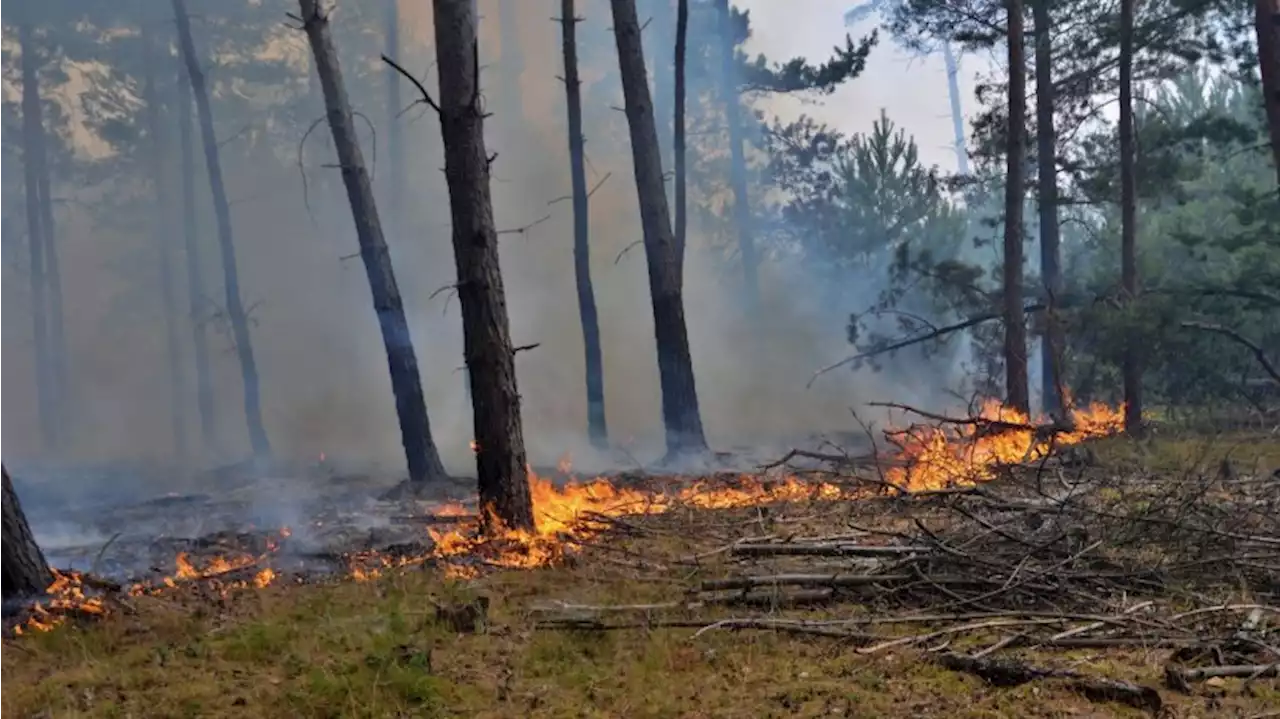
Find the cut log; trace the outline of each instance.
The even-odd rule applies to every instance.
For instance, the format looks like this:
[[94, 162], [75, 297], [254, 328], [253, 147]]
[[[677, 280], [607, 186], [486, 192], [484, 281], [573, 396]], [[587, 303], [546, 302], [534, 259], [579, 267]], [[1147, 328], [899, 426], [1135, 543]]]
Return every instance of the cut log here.
[[42, 594], [54, 581], [54, 575], [49, 570], [49, 563], [45, 562], [45, 555], [37, 544], [15, 492], [7, 470], [0, 463], [0, 600]]

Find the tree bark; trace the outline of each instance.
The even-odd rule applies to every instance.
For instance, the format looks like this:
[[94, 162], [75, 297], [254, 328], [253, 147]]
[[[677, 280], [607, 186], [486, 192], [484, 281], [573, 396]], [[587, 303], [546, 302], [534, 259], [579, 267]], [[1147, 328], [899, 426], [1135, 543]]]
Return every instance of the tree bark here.
[[416, 354], [373, 194], [372, 186], [359, 145], [354, 120], [329, 28], [328, 17], [320, 6], [321, 0], [300, 0], [300, 13], [314, 58], [324, 97], [327, 120], [331, 129], [345, 187], [385, 349], [411, 484], [421, 487], [429, 481], [446, 479], [447, 475], [432, 437]]
[[673, 131], [675, 185], [675, 231], [676, 251], [682, 264], [687, 241], [687, 188], [686, 145], [686, 67], [688, 23], [688, 0], [677, 0], [677, 20], [674, 59], [674, 108]]
[[1271, 148], [1277, 174], [1278, 185], [1280, 185], [1280, 0], [1255, 0], [1255, 28], [1261, 75]]
[[1025, 161], [1026, 75], [1025, 69], [1023, 0], [1007, 0], [1009, 88], [1008, 107], [1007, 150], [1003, 273], [1004, 333], [1004, 357], [1006, 373], [1006, 405], [1023, 413], [1029, 413], [1029, 397], [1025, 319], [1023, 309], [1023, 266], [1024, 262], [1023, 219]]
[[561, 18], [563, 55], [574, 225], [574, 270], [584, 343], [588, 426], [588, 435], [593, 446], [603, 449], [608, 443], [603, 380], [603, 364], [599, 321], [590, 268], [589, 223], [589, 197], [586, 183], [584, 139], [576, 37], [576, 24], [580, 21], [576, 16], [574, 0], [561, 0]]
[[245, 415], [252, 450], [256, 457], [264, 458], [270, 455], [270, 445], [262, 419], [259, 378], [246, 313], [241, 299], [230, 211], [221, 169], [217, 140], [214, 129], [210, 100], [203, 72], [196, 54], [188, 16], [184, 0], [171, 0], [178, 31], [180, 51], [184, 59], [197, 111], [213, 203], [223, 269], [226, 298], [226, 309], [237, 351], [242, 377]]
[[205, 292], [203, 271], [200, 256], [195, 187], [196, 181], [193, 129], [193, 103], [189, 79], [184, 68], [178, 72], [178, 109], [180, 150], [184, 253], [188, 295], [189, 322], [191, 327], [196, 378], [196, 395], [203, 449], [207, 452], [215, 449], [217, 444], [213, 394], [206, 331]]
[[463, 321], [465, 358], [472, 384], [479, 497], [487, 519], [513, 529], [532, 529], [535, 525], [529, 488], [512, 343], [500, 265], [490, 186], [490, 161], [485, 147], [479, 80], [478, 19], [469, 0], [434, 0], [434, 18], [440, 93], [439, 109], [445, 152], [445, 171], [449, 192], [458, 292]]
[[611, 0], [613, 20], [633, 156], [633, 164], [641, 215], [653, 310], [668, 458], [675, 460], [681, 455], [705, 452], [707, 447], [700, 415], [683, 305], [682, 288], [683, 270], [669, 215], [655, 125], [645, 67], [635, 0]]
[[153, 231], [157, 247], [158, 277], [165, 323], [166, 354], [170, 381], [170, 410], [175, 449], [179, 458], [187, 458], [189, 450], [183, 398], [186, 386], [186, 378], [182, 368], [180, 346], [178, 335], [178, 307], [175, 295], [170, 242], [173, 242], [170, 185], [164, 163], [165, 143], [159, 98], [155, 80], [155, 68], [157, 57], [149, 31], [144, 28], [144, 94], [151, 145], [151, 170], [156, 202]]
[[1059, 195], [1056, 174], [1056, 133], [1054, 119], [1055, 102], [1052, 67], [1052, 46], [1050, 0], [1032, 0], [1035, 40], [1038, 189], [1038, 208], [1040, 231], [1040, 270], [1045, 296], [1046, 309], [1041, 351], [1042, 391], [1044, 412], [1051, 416], [1058, 416], [1064, 405], [1061, 361], [1065, 346], [1056, 313], [1058, 301], [1062, 293], [1060, 250]]
[[733, 225], [738, 238], [743, 272], [745, 309], [748, 316], [755, 316], [759, 306], [758, 258], [751, 225], [750, 201], [748, 195], [744, 140], [740, 110], [740, 101], [731, 14], [728, 0], [715, 0], [720, 21], [721, 47], [721, 89], [731, 155], [730, 182], [734, 197], [733, 212]]
[[0, 561], [2, 568], [2, 587], [0, 591], [4, 599], [41, 594], [53, 583], [53, 577], [46, 560], [32, 533], [6, 468], [1, 467], [3, 487], [2, 528], [0, 540], [3, 555]]
[[[666, 126], [667, 120], [673, 116], [674, 78], [672, 68], [664, 59], [669, 56], [665, 54], [674, 43], [670, 15], [672, 9], [670, 0], [647, 0], [644, 10], [637, 11], [647, 13], [648, 17], [641, 20], [642, 26], [648, 25], [648, 29], [642, 30], [642, 36], [647, 36], [650, 51], [647, 56], [652, 57], [655, 123], [657, 131], [659, 149], [664, 167], [667, 166], [668, 151], [673, 149], [674, 135], [669, 133]], [[668, 188], [664, 177], [664, 188]], [[674, 192], [668, 192], [669, 199]]]
[[33, 325], [33, 338], [38, 409], [43, 447], [48, 451], [56, 449], [59, 443], [59, 427], [48, 331], [47, 280], [45, 266], [46, 256], [40, 186], [40, 166], [37, 137], [42, 133], [37, 61], [32, 27], [28, 15], [27, 0], [19, 3], [19, 40], [21, 49], [23, 136], [25, 203], [30, 270], [30, 285]]
[[[1121, 202], [1121, 262], [1122, 286], [1127, 304], [1133, 302], [1139, 293], [1136, 248], [1136, 163], [1132, 98], [1135, 0], [1120, 0], [1119, 109], [1119, 135]], [[1132, 434], [1140, 434], [1142, 425], [1142, 398], [1140, 348], [1134, 340], [1125, 344], [1122, 366], [1125, 408], [1125, 431]]]
[[[389, 156], [389, 223], [393, 236], [404, 230], [404, 198], [407, 185], [406, 160], [402, 128], [399, 115], [403, 106], [400, 93], [400, 79], [395, 69], [388, 64], [386, 68], [387, 98], [387, 149]], [[385, 0], [385, 33], [386, 55], [394, 59], [399, 59], [399, 0]], [[324, 83], [321, 79], [322, 93]], [[329, 103], [325, 100], [326, 109]]]

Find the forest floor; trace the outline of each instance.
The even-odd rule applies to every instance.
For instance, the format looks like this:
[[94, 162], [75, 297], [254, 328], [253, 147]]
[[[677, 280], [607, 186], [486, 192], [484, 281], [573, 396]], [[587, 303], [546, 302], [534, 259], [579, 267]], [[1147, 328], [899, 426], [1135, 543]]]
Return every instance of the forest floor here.
[[[1014, 488], [1031, 484], [1027, 476], [998, 478], [983, 494], [795, 503], [727, 510], [687, 509], [621, 519], [559, 566], [531, 570], [499, 569], [468, 580], [449, 579], [444, 567], [424, 565], [363, 581], [280, 582], [213, 601], [197, 590], [133, 599], [129, 612], [4, 640], [2, 713], [11, 717], [818, 717], [1280, 717], [1280, 682], [1273, 675], [1171, 681], [1166, 667], [1277, 662], [1280, 536], [1268, 527], [1280, 505], [1280, 438], [1259, 435], [1096, 442], [1085, 473], [1100, 483], [1089, 510], [1118, 522], [1085, 525], [1054, 491], [1053, 517]], [[1069, 515], [1069, 547], [1048, 565], [1033, 551], [1007, 557], [999, 544], [972, 544], [1008, 534], [1016, 546], [1052, 526]], [[1170, 549], [1156, 534], [1195, 554], [1135, 580], [1126, 558], [1167, 563]], [[716, 591], [713, 581], [766, 574], [776, 579], [749, 590]], [[812, 580], [813, 569], [829, 575], [873, 574], [884, 581], [846, 585]], [[927, 557], [907, 565], [893, 547], [928, 540]], [[1114, 531], [1136, 524], [1147, 543], [1135, 550]], [[839, 544], [855, 534], [885, 556]], [[1254, 659], [1240, 659], [1241, 642], [1262, 645]], [[787, 592], [777, 575], [786, 572], [801, 589]], [[1195, 524], [1207, 506], [1220, 524]], [[1229, 551], [1241, 564], [1219, 561], [1218, 550]], [[966, 571], [973, 583], [945, 578]]]

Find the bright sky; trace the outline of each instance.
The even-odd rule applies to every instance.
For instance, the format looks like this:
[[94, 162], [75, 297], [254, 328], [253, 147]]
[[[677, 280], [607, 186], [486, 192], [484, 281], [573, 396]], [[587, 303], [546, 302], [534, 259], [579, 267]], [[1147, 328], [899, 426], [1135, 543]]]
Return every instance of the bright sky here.
[[[955, 167], [946, 74], [941, 54], [925, 58], [912, 58], [897, 47], [882, 29], [879, 45], [872, 51], [865, 73], [816, 105], [805, 106], [793, 100], [782, 99], [774, 108], [784, 117], [805, 113], [847, 132], [868, 131], [883, 107], [893, 122], [915, 136], [924, 164], [937, 164], [945, 171], [955, 171]], [[801, 55], [817, 62], [830, 56], [833, 46], [842, 45], [847, 32], [858, 39], [876, 28], [880, 20], [873, 16], [855, 28], [844, 28], [843, 14], [860, 0], [735, 0], [735, 5], [750, 11], [754, 34], [748, 50], [779, 60]], [[988, 65], [986, 57], [964, 57], [960, 63], [961, 110], [969, 117], [977, 107], [974, 92], [976, 73]]]

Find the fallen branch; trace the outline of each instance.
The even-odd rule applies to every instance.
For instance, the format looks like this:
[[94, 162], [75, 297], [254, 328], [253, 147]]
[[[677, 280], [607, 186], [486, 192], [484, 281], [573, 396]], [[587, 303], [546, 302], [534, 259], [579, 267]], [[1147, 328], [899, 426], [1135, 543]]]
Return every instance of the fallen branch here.
[[700, 591], [716, 591], [775, 586], [804, 586], [849, 587], [864, 586], [887, 582], [911, 580], [912, 576], [903, 574], [891, 575], [852, 575], [830, 574], [781, 574], [777, 575], [751, 576], [708, 580], [704, 580], [700, 586]]
[[937, 661], [941, 666], [956, 671], [972, 674], [995, 686], [1007, 687], [1016, 686], [1040, 679], [1066, 679], [1073, 690], [1093, 700], [1112, 701], [1157, 713], [1163, 708], [1163, 700], [1156, 689], [1124, 681], [1086, 675], [1075, 671], [1038, 667], [1013, 660], [1001, 658], [973, 657], [951, 652], [937, 656]]
[[932, 552], [931, 548], [926, 546], [870, 546], [842, 543], [838, 544], [818, 543], [810, 544], [770, 543], [768, 544], [739, 544], [730, 549], [731, 555], [756, 557], [775, 556], [851, 556], [874, 557], [898, 556]]
[[1186, 669], [1170, 665], [1165, 668], [1165, 680], [1168, 687], [1174, 690], [1188, 692], [1190, 683], [1215, 678], [1244, 678], [1248, 679], [1267, 678], [1280, 676], [1280, 662], [1267, 665], [1246, 665], [1214, 666]]

